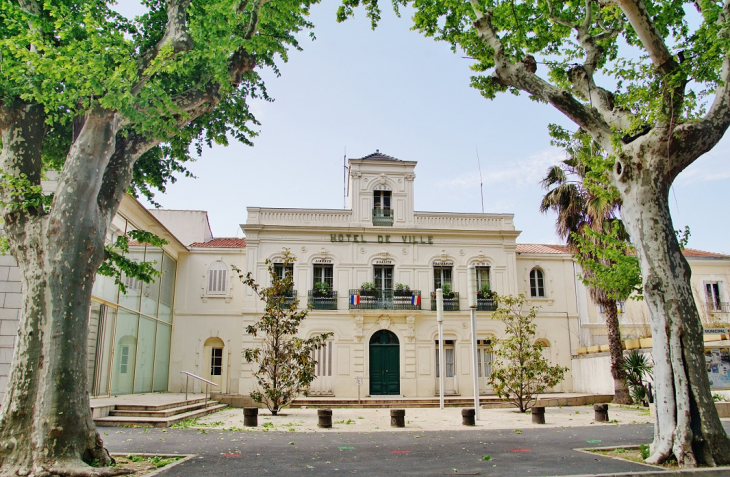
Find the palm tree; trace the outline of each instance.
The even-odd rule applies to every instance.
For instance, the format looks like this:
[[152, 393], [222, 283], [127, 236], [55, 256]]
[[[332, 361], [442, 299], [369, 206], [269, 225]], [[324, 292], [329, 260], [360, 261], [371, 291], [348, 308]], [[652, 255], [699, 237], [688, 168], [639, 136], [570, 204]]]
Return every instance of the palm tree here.
[[[606, 197], [610, 194], [595, 194], [584, 184], [590, 171], [586, 158], [590, 157], [597, 148], [586, 135], [578, 133], [569, 138], [563, 134], [556, 143], [564, 145], [570, 157], [559, 164], [549, 168], [542, 184], [547, 191], [541, 202], [540, 211], [546, 213], [551, 210], [557, 213], [556, 233], [565, 240], [570, 251], [575, 254], [589, 254], [591, 252], [579, 250], [576, 242], [577, 236], [585, 237], [587, 228], [602, 233], [607, 233], [613, 228], [613, 223], [620, 220], [615, 216], [619, 206], [619, 201]], [[632, 403], [622, 366], [623, 360], [623, 352], [619, 327], [617, 302], [615, 298], [609, 297], [606, 290], [593, 286], [589, 286], [589, 293], [594, 302], [601, 306], [605, 312], [611, 361], [611, 371], [614, 382], [614, 402], [622, 404]], [[587, 256], [584, 258], [598, 260], [596, 256]], [[629, 240], [624, 230], [622, 239]], [[584, 270], [584, 274], [590, 274], [590, 270]], [[612, 264], [604, 263], [607, 267]]]

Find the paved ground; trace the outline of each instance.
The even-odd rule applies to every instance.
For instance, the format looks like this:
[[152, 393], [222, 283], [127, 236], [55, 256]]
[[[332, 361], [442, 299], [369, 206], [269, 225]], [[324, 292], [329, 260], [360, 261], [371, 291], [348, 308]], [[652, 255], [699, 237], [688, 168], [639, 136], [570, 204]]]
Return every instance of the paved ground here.
[[[521, 429], [593, 425], [594, 413], [592, 404], [587, 406], [555, 407], [546, 408], [546, 425], [532, 424], [530, 414], [518, 412], [515, 408], [495, 409], [483, 409], [475, 430], [486, 429]], [[390, 431], [390, 409], [334, 408], [333, 413], [334, 430], [341, 432], [365, 432]], [[435, 408], [409, 408], [406, 413], [407, 428], [413, 430], [441, 431], [446, 430], [464, 430], [460, 408], [447, 408], [443, 410]], [[267, 410], [260, 410], [258, 431], [309, 432], [322, 432], [317, 426], [317, 415], [315, 409], [286, 409], [283, 415], [273, 417]], [[243, 427], [243, 417], [241, 409], [228, 409], [202, 418], [193, 423], [193, 427], [200, 426], [208, 428], [226, 429]], [[609, 418], [613, 424], [631, 424], [652, 423], [648, 408], [610, 405]]]
[[[213, 476], [366, 475], [417, 475], [562, 476], [601, 473], [650, 471], [651, 467], [579, 452], [574, 448], [595, 447], [648, 443], [652, 437], [652, 426], [648, 424], [610, 425], [595, 424], [591, 426], [561, 428], [442, 431], [403, 430], [375, 432], [249, 432], [238, 430], [101, 428], [107, 447], [113, 452], [146, 452], [199, 454], [196, 458], [163, 472], [161, 476]], [[730, 433], [730, 421], [724, 420], [725, 427]]]

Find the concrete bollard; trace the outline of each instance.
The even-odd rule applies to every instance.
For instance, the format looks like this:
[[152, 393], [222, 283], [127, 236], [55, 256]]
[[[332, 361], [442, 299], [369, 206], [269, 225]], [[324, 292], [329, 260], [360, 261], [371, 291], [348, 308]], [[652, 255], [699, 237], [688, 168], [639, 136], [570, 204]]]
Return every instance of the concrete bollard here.
[[461, 410], [462, 420], [462, 425], [467, 426], [475, 426], [475, 408], [464, 408]]
[[594, 404], [595, 422], [609, 422], [608, 411], [608, 404]]
[[245, 407], [243, 409], [244, 423], [244, 427], [257, 427], [258, 408], [254, 407]]
[[405, 428], [405, 409], [391, 409], [390, 413], [391, 417], [391, 427], [396, 427]]
[[317, 411], [318, 421], [318, 427], [323, 428], [332, 428], [332, 409], [320, 409]]
[[531, 410], [532, 419], [532, 423], [537, 424], [545, 424], [545, 407], [541, 406], [534, 406]]

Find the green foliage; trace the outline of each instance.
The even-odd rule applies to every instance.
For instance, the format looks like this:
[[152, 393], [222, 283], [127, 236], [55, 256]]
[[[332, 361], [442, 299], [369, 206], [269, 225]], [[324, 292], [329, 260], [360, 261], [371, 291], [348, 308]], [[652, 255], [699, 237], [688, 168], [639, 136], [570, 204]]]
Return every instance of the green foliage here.
[[651, 364], [647, 355], [641, 353], [636, 350], [632, 350], [626, 357], [625, 355], [622, 365], [625, 375], [626, 382], [629, 388], [630, 394], [635, 403], [644, 403], [648, 405], [649, 397], [649, 393], [647, 385], [647, 378], [651, 378], [653, 365]]
[[506, 338], [498, 341], [494, 350], [493, 370], [488, 380], [498, 397], [515, 405], [521, 412], [525, 412], [533, 405], [539, 395], [562, 381], [567, 368], [559, 366], [551, 366], [542, 355], [543, 345], [535, 340], [536, 326], [534, 322], [538, 309], [534, 307], [524, 314], [525, 297], [521, 295], [517, 296], [505, 295], [498, 298], [499, 308], [492, 314], [492, 318], [504, 322]]
[[[264, 403], [274, 415], [301, 394], [307, 395], [309, 386], [316, 379], [314, 351], [321, 348], [333, 333], [323, 333], [304, 340], [296, 336], [301, 325], [308, 313], [307, 309], [298, 311], [299, 301], [287, 297], [287, 292], [293, 289], [293, 280], [291, 274], [286, 273], [281, 280], [275, 270], [274, 264], [267, 260], [271, 286], [262, 288], [254, 279], [250, 272], [244, 276], [240, 270], [234, 268], [244, 284], [252, 288], [259, 298], [265, 305], [264, 315], [254, 324], [247, 326], [246, 331], [255, 338], [262, 338], [258, 348], [248, 348], [243, 351], [244, 359], [248, 362], [258, 362], [259, 368], [255, 375], [258, 387], [249, 394], [255, 402]], [[286, 267], [295, 261], [287, 249], [282, 263]]]
[[650, 446], [646, 444], [640, 444], [639, 449], [641, 456], [644, 460], [648, 459], [650, 455]]
[[374, 282], [363, 282], [360, 288], [360, 291], [361, 295], [366, 296], [370, 296], [375, 294], [376, 292], [376, 286]]
[[105, 246], [105, 258], [97, 273], [101, 275], [115, 278], [115, 283], [119, 286], [121, 293], [126, 293], [127, 289], [122, 277], [131, 277], [136, 278], [146, 283], [152, 282], [155, 278], [161, 276], [161, 272], [156, 269], [157, 261], [144, 261], [138, 262], [128, 257], [130, 246], [138, 247], [146, 245], [159, 248], [168, 243], [167, 241], [150, 232], [139, 230], [131, 230], [125, 235], [118, 236], [114, 244]]
[[329, 284], [325, 282], [318, 282], [314, 284], [314, 292], [320, 295], [321, 296], [329, 296], [331, 292], [331, 288]]
[[450, 283], [443, 283], [441, 286], [444, 298], [454, 298], [454, 294], [452, 290], [452, 287]]
[[685, 226], [684, 229], [675, 230], [676, 235], [681, 249], [684, 250], [688, 244], [691, 234], [689, 226]]
[[[164, 192], [167, 185], [175, 180], [175, 175], [190, 175], [186, 166], [202, 148], [235, 140], [249, 145], [256, 132], [252, 128], [259, 124], [247, 106], [251, 98], [270, 100], [259, 74], [254, 71], [245, 71], [240, 80], [231, 81], [231, 58], [238, 52], [246, 52], [259, 69], [271, 68], [278, 74], [277, 62], [287, 61], [290, 49], [300, 50], [298, 34], [313, 27], [308, 18], [310, 6], [317, 0], [278, 0], [274, 2], [219, 0], [191, 3], [187, 10], [186, 27], [192, 49], [188, 51], [175, 51], [169, 42], [154, 55], [165, 33], [168, 1], [146, 0], [147, 12], [129, 21], [114, 10], [115, 3], [104, 0], [46, 1], [37, 12], [28, 6], [35, 2], [1, 2], [0, 14], [0, 102], [16, 99], [44, 106], [47, 128], [43, 141], [44, 167], [61, 171], [74, 139], [73, 121], [96, 107], [121, 112], [129, 124], [118, 134], [117, 141], [136, 134], [159, 139], [163, 142], [149, 150], [134, 164], [130, 191], [152, 198], [155, 189]], [[181, 108], [183, 95], [196, 92], [214, 91], [220, 100], [216, 108], [193, 118]], [[251, 36], [246, 33], [250, 27], [255, 27]]]
[[643, 290], [639, 263], [634, 250], [630, 243], [621, 238], [621, 229], [619, 223], [615, 221], [607, 232], [602, 232], [586, 229], [583, 235], [574, 234], [573, 239], [579, 252], [575, 257], [585, 272], [579, 277], [586, 286], [603, 290], [607, 297], [614, 300], [641, 299]]
[[0, 188], [2, 191], [0, 202], [0, 206], [6, 214], [23, 210], [34, 209], [42, 211], [51, 205], [53, 198], [53, 194], [44, 194], [41, 185], [31, 183], [26, 174], [22, 173], [17, 176], [9, 174], [4, 171], [0, 171]]

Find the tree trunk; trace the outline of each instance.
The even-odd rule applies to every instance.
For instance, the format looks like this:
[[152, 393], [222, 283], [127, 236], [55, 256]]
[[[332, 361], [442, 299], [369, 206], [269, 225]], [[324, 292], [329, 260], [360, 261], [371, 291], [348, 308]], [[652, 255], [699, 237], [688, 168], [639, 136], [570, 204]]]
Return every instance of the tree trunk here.
[[[7, 390], [0, 408], [0, 475], [68, 476], [87, 475], [116, 475], [129, 472], [116, 468], [93, 468], [86, 464], [108, 465], [111, 460], [93, 423], [87, 387], [87, 357], [88, 317], [95, 274], [104, 257], [104, 242], [108, 221], [97, 212], [91, 189], [99, 186], [90, 178], [96, 169], [88, 157], [108, 158], [114, 147], [113, 125], [100, 121], [87, 127], [69, 154], [66, 168], [84, 162], [90, 177], [63, 175], [50, 214], [42, 210], [21, 209], [5, 213], [5, 228], [11, 251], [19, 266], [23, 291], [23, 304]], [[25, 116], [21, 127], [28, 129], [23, 135], [24, 149], [10, 150], [6, 141], [13, 125], [3, 131], [2, 165], [20, 162], [30, 154], [40, 154], [40, 139], [43, 126]]]
[[650, 311], [652, 322], [656, 418], [654, 440], [647, 463], [658, 463], [666, 460], [673, 454], [682, 466], [693, 466], [699, 464], [717, 465], [730, 464], [730, 441], [722, 426], [712, 399], [705, 361], [701, 320], [693, 297], [690, 281], [691, 270], [681, 251], [674, 230], [668, 206], [668, 192], [672, 182], [663, 160], [648, 155], [636, 159], [636, 166], [618, 160], [614, 167], [615, 179], [623, 200], [621, 211], [634, 242], [641, 268], [645, 299]]
[[632, 400], [630, 396], [628, 386], [625, 379], [625, 373], [621, 367], [624, 360], [618, 316], [618, 312], [616, 300], [606, 299], [601, 304], [605, 312], [611, 363], [611, 372], [614, 382], [614, 395], [613, 402], [619, 404], [631, 404]]

